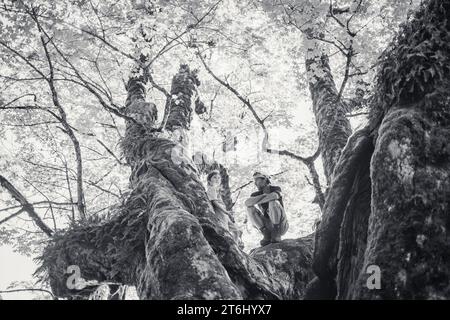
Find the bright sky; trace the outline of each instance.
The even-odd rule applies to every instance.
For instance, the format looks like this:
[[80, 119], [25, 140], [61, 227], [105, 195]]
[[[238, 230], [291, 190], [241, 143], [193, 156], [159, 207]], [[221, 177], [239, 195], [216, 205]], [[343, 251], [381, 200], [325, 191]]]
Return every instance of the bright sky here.
[[[4, 246], [0, 246], [0, 291], [6, 290], [12, 281], [32, 281], [32, 275], [36, 268], [36, 266], [31, 258], [14, 252], [10, 246], [2, 245]], [[27, 299], [31, 298], [32, 294], [25, 292], [20, 292], [18, 293], [0, 293], [0, 294], [4, 300], [13, 299]]]

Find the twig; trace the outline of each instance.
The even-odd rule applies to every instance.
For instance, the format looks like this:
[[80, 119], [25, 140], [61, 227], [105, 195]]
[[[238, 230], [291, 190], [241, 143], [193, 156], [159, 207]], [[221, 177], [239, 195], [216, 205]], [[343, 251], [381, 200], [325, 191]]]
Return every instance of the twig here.
[[0, 225], [17, 216], [21, 213], [25, 211], [24, 210], [23, 208], [21, 209], [15, 213], [1, 220], [0, 221]]
[[58, 298], [50, 291], [45, 289], [29, 288], [24, 288], [22, 289], [17, 289], [5, 290], [1, 290], [0, 293], [12, 293], [16, 292], [33, 291], [39, 291], [47, 293], [51, 295], [54, 300], [58, 300]]
[[[45, 31], [40, 24], [34, 9], [31, 12], [27, 10], [27, 12], [35, 22], [40, 34], [40, 39], [47, 61], [49, 69], [49, 75], [46, 79], [50, 89], [53, 103], [59, 112], [59, 120], [63, 126], [65, 130], [64, 130], [71, 140], [73, 144], [77, 165], [77, 206], [81, 219], [86, 219], [82, 173], [83, 170], [81, 153], [80, 144], [67, 120], [66, 112], [60, 103], [58, 94], [54, 82], [54, 66], [47, 46], [49, 42], [53, 43], [52, 39]], [[44, 35], [47, 37], [48, 41], [44, 40]]]

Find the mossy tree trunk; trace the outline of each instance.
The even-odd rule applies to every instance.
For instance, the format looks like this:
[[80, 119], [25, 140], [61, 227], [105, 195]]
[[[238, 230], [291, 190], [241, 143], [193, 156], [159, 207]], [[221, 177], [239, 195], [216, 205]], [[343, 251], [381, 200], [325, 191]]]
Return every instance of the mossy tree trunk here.
[[[355, 133], [349, 140], [336, 166], [325, 204], [324, 217], [317, 232], [319, 241], [315, 245], [313, 268], [318, 277], [309, 284], [306, 298], [371, 299], [448, 299], [450, 295], [450, 261], [449, 257], [450, 241], [448, 234], [450, 205], [450, 152], [448, 143], [450, 136], [450, 72], [449, 36], [450, 32], [450, 1], [431, 0], [421, 6], [413, 19], [407, 23], [383, 56], [371, 112], [371, 122], [367, 128]], [[375, 273], [370, 266], [380, 269], [380, 288], [374, 288], [368, 285]]]
[[[319, 144], [327, 185], [330, 185], [334, 170], [340, 156], [342, 150], [346, 144], [348, 139], [351, 134], [351, 129], [349, 121], [346, 117], [346, 107], [339, 95], [331, 71], [327, 54], [324, 52], [319, 40], [308, 40], [304, 42], [307, 47], [306, 56], [306, 67], [310, 91], [313, 104], [313, 110], [318, 128]], [[309, 33], [315, 32], [310, 29]]]
[[[183, 64], [172, 82], [170, 109], [165, 131], [155, 130], [156, 110], [155, 106], [145, 101], [145, 91], [146, 75], [138, 72], [128, 81], [127, 115], [135, 119], [127, 124], [126, 134], [122, 144], [125, 156], [132, 169], [130, 180], [131, 193], [120, 208], [116, 217], [109, 221], [92, 225], [76, 226], [55, 237], [45, 251], [42, 259], [54, 291], [59, 295], [74, 295], [65, 286], [66, 276], [62, 271], [72, 264], [79, 265], [83, 276], [87, 279], [106, 280], [135, 285], [141, 299], [298, 299], [302, 297], [307, 282], [311, 279], [312, 239], [308, 238], [289, 241], [259, 249], [248, 255], [241, 250], [232, 235], [216, 216], [199, 177], [199, 169], [205, 169], [203, 164], [197, 165], [188, 151], [189, 126], [191, 119], [191, 102], [199, 82], [195, 73]], [[221, 170], [222, 175], [226, 174], [226, 169], [217, 164], [210, 167]]]
[[[311, 27], [306, 34], [309, 39], [304, 42], [307, 48], [306, 55], [306, 67], [310, 91], [313, 104], [313, 109], [318, 130], [319, 145], [327, 186], [326, 196], [339, 190], [331, 191], [331, 187], [334, 173], [342, 152], [351, 134], [351, 129], [349, 121], [345, 116], [346, 108], [339, 94], [330, 68], [328, 56], [322, 47], [319, 40], [312, 38], [320, 38], [320, 36], [314, 37], [315, 30]], [[315, 235], [315, 256], [325, 248], [324, 255], [330, 260], [335, 260], [338, 248], [338, 243], [329, 243], [330, 247], [321, 244], [328, 241], [329, 235], [340, 231], [335, 222], [334, 203], [330, 199], [322, 208], [322, 221], [318, 230]], [[313, 265], [316, 276], [312, 283], [322, 288], [320, 296], [308, 295], [312, 298], [331, 298], [335, 296], [336, 290], [333, 277], [324, 273], [322, 269], [327, 267], [323, 263], [323, 258], [316, 257], [314, 261], [321, 261]]]

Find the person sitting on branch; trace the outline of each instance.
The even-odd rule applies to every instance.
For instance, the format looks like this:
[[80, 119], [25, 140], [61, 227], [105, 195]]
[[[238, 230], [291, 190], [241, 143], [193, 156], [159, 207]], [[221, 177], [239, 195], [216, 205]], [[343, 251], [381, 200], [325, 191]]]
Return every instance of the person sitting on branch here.
[[233, 216], [231, 212], [227, 210], [220, 193], [221, 184], [222, 182], [220, 172], [215, 169], [208, 174], [207, 179], [207, 195], [212, 205], [214, 210], [217, 217], [221, 223], [226, 229], [230, 231], [234, 239], [240, 248], [243, 249], [244, 245], [241, 238], [242, 232], [238, 228], [235, 223]]
[[253, 225], [262, 233], [264, 238], [259, 242], [263, 246], [271, 243], [281, 242], [281, 236], [287, 232], [289, 226], [284, 208], [281, 191], [280, 187], [271, 185], [271, 182], [268, 176], [256, 171], [253, 175], [254, 182], [258, 190], [252, 194], [245, 202], [247, 209], [248, 216]]

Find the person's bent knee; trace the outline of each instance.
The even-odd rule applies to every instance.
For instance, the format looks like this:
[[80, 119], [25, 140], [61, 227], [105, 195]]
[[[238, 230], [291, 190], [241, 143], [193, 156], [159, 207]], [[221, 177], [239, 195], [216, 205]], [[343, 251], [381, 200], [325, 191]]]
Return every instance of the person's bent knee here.
[[271, 219], [274, 224], [279, 224], [284, 214], [284, 210], [279, 201], [273, 201], [269, 202], [269, 208], [268, 213]]
[[269, 209], [283, 209], [283, 207], [279, 201], [278, 200], [274, 200], [269, 202]]

